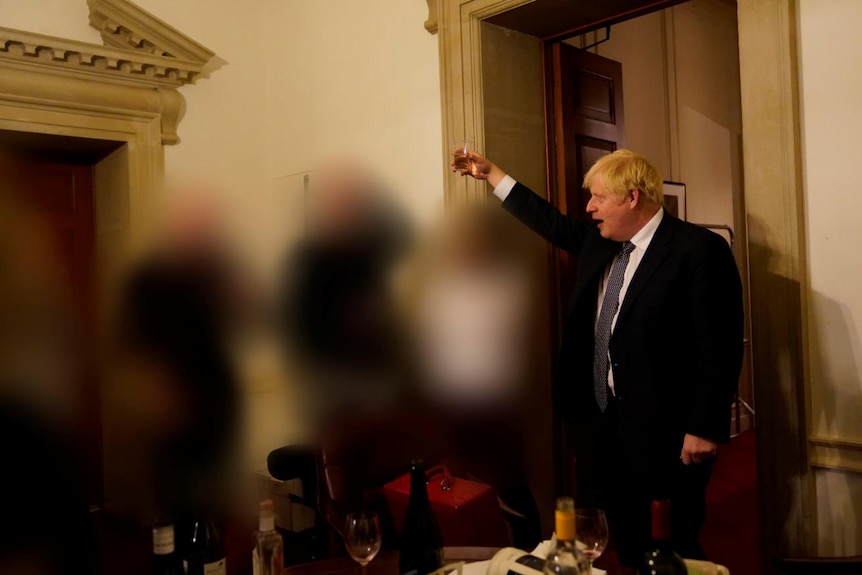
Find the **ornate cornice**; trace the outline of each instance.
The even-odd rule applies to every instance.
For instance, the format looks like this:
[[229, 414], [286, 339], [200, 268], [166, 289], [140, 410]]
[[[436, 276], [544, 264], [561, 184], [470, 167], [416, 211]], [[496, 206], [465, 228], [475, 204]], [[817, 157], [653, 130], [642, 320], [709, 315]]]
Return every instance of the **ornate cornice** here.
[[428, 17], [424, 24], [426, 30], [432, 34], [436, 34], [438, 30], [438, 0], [426, 0], [428, 8]]
[[88, 0], [90, 25], [99, 31], [106, 46], [152, 54], [158, 56], [170, 57], [197, 63], [203, 65], [212, 59], [215, 54], [211, 51], [158, 18], [127, 0]]
[[178, 87], [191, 82], [201, 73], [202, 63], [171, 57], [153, 55], [138, 51], [118, 49], [0, 27], [0, 68], [4, 67], [38, 69], [44, 72], [98, 80], [106, 80], [139, 86]]

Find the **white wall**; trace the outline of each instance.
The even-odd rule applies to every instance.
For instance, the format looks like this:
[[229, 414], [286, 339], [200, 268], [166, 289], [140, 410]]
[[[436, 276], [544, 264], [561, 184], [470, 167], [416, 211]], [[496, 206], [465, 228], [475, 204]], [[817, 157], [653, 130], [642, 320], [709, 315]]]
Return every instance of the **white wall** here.
[[364, 160], [392, 186], [395, 192], [406, 201], [418, 218], [443, 205], [443, 173], [440, 168], [441, 132], [440, 92], [437, 39], [422, 28], [428, 12], [424, 2], [397, 0], [296, 0], [289, 2], [271, 1], [266, 14], [267, 60], [267, 168], [273, 177], [315, 168], [321, 159], [333, 154], [346, 154]]
[[[178, 129], [182, 144], [165, 148], [167, 182], [174, 195], [192, 189], [202, 191], [223, 207], [229, 229], [255, 277], [264, 286], [271, 285], [288, 237], [293, 237], [302, 220], [295, 211], [296, 198], [286, 197], [281, 177], [317, 167], [335, 153], [363, 161], [389, 184], [416, 219], [428, 220], [442, 209], [443, 174], [440, 168], [441, 122], [437, 38], [423, 28], [428, 9], [422, 1], [386, 0], [310, 0], [239, 2], [232, 0], [135, 0], [138, 5], [215, 52], [225, 63], [209, 77], [179, 89], [187, 101], [187, 112]], [[247, 450], [252, 467], [263, 467], [266, 452], [300, 434], [290, 417], [291, 392], [278, 381], [271, 354], [257, 345], [247, 368], [249, 375]], [[100, 35], [88, 25], [87, 0], [5, 0], [0, 3], [0, 25], [100, 44]]]
[[[667, 104], [668, 93], [666, 84], [667, 64], [664, 53], [665, 39], [662, 29], [662, 12], [655, 12], [639, 18], [626, 21], [612, 27], [611, 40], [596, 47], [598, 55], [621, 62], [623, 66], [623, 101], [625, 112], [626, 147], [643, 154], [658, 169], [665, 179], [673, 179], [668, 141], [670, 127], [668, 123]], [[604, 30], [589, 35], [588, 44], [604, 37]]]
[[[735, 229], [741, 224], [734, 220], [734, 182], [741, 179], [734, 172], [740, 160], [741, 114], [736, 19], [735, 11], [719, 0], [694, 0], [675, 7], [623, 22], [612, 27], [610, 39], [591, 50], [598, 54], [622, 63], [625, 116], [626, 146], [644, 155], [657, 167], [665, 179], [686, 183], [687, 220], [697, 223], [728, 225]], [[568, 41], [576, 46], [587, 45], [605, 37], [604, 29]]]
[[[862, 77], [857, 64], [862, 58], [862, 39], [857, 31], [862, 18], [862, 4], [855, 0], [799, 0], [799, 44], [807, 245], [809, 272], [808, 299], [811, 433], [821, 437], [843, 440], [862, 448], [862, 329], [862, 267], [860, 263], [862, 196], [854, 191], [862, 149], [862, 116], [858, 112], [862, 94]], [[850, 554], [862, 553], [862, 474], [821, 469], [817, 474], [820, 553]]]

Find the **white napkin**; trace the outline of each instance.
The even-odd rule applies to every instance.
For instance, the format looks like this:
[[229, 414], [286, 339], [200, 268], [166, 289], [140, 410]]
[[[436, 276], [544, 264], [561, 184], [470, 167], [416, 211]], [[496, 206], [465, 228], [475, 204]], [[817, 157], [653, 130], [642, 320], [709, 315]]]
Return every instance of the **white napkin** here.
[[462, 569], [462, 575], [486, 575], [491, 562], [490, 560], [481, 561], [468, 563], [465, 564]]

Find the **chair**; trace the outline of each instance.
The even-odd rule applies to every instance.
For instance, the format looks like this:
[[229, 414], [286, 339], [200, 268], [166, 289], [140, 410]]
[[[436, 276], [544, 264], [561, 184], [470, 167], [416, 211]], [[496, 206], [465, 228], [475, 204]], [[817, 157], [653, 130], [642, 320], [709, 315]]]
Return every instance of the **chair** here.
[[333, 547], [331, 543], [334, 535], [320, 510], [319, 478], [318, 469], [319, 449], [310, 445], [290, 445], [273, 450], [267, 457], [267, 465], [270, 475], [279, 480], [285, 481], [299, 479], [302, 486], [302, 495], [289, 495], [290, 503], [313, 508], [315, 516], [312, 526], [298, 532], [282, 532], [285, 542], [285, 556], [290, 564], [319, 560], [331, 556]]
[[826, 557], [779, 557], [774, 559], [774, 564], [779, 572], [789, 575], [862, 575], [862, 554], [852, 556]]

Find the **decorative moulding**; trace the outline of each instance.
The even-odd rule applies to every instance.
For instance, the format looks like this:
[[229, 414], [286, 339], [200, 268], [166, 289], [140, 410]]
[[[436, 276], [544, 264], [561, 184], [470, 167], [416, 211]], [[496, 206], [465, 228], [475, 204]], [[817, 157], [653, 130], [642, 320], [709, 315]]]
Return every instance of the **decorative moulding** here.
[[438, 0], [426, 0], [428, 8], [428, 17], [424, 23], [425, 29], [430, 33], [435, 35], [438, 31]]
[[201, 73], [202, 63], [128, 50], [123, 50], [33, 33], [4, 28], [0, 28], [0, 70], [7, 68], [38, 70], [43, 73], [71, 76], [84, 79], [153, 87], [178, 87], [191, 82]]
[[142, 52], [194, 62], [203, 65], [210, 61], [215, 54], [208, 49], [153, 15], [127, 0], [88, 0], [90, 25], [99, 31], [106, 46]]

